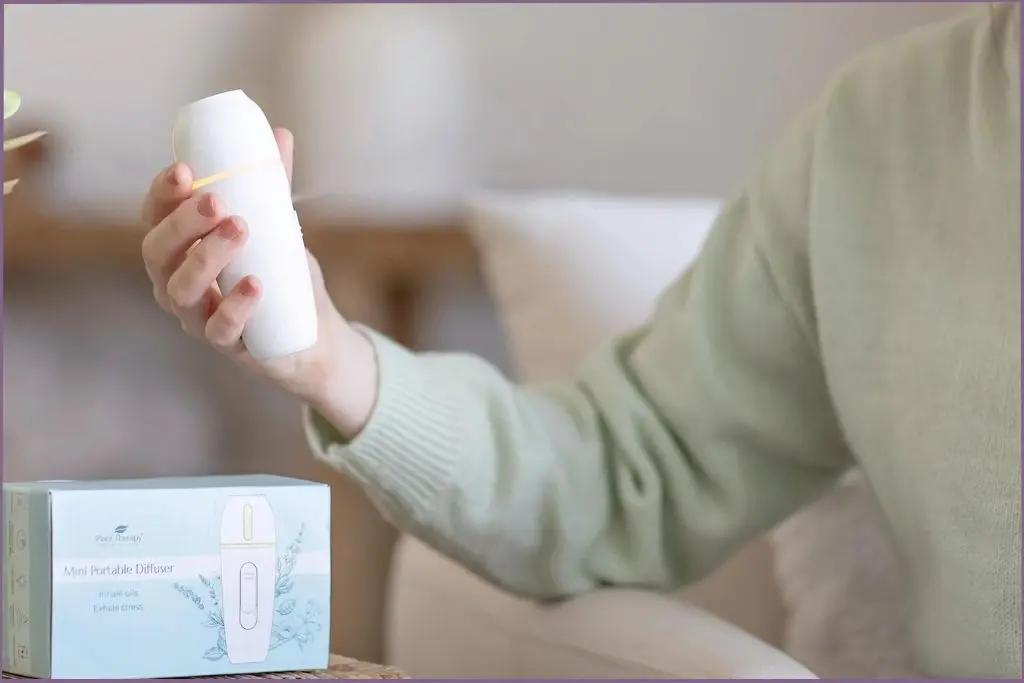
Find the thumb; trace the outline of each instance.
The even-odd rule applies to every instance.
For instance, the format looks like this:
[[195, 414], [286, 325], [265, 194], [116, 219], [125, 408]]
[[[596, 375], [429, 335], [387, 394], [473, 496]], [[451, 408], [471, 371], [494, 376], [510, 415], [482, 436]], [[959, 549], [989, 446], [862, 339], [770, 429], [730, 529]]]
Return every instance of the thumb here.
[[289, 182], [289, 184], [292, 180], [293, 170], [294, 142], [294, 138], [292, 134], [288, 129], [282, 128], [276, 128], [274, 133]]

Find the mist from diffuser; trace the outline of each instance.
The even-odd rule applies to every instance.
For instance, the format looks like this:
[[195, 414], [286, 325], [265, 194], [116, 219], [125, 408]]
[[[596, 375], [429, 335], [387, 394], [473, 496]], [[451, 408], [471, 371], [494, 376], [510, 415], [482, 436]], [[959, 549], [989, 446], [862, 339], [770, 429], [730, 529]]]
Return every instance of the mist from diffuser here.
[[335, 215], [421, 219], [451, 212], [461, 204], [473, 173], [466, 139], [467, 62], [457, 32], [446, 22], [444, 7], [409, 4], [327, 4], [303, 6], [303, 16], [294, 28], [287, 59], [291, 62], [290, 79], [280, 87], [287, 93], [288, 123], [296, 138], [295, 181], [299, 200]]
[[312, 347], [317, 341], [317, 316], [308, 260], [297, 215], [292, 204], [290, 185], [271, 126], [261, 108], [239, 89], [197, 101], [182, 108], [174, 125], [173, 142], [175, 159], [191, 166], [196, 189], [215, 192], [228, 215], [240, 215], [246, 223], [248, 236], [240, 252], [217, 279], [222, 292], [228, 292], [247, 276], [256, 276], [260, 280], [261, 298], [241, 336], [250, 355], [257, 360], [266, 360], [295, 353]]

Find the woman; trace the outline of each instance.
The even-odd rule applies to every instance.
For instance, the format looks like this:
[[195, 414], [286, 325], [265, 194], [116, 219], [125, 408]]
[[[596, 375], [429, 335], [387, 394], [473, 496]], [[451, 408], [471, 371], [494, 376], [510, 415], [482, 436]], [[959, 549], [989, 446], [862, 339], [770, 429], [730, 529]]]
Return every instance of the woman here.
[[[193, 335], [307, 402], [307, 431], [316, 454], [356, 479], [392, 520], [508, 590], [542, 599], [566, 597], [609, 584], [669, 589], [704, 577], [742, 543], [820, 494], [852, 463], [865, 471], [905, 563], [916, 657], [921, 671], [931, 676], [1020, 677], [1020, 119], [1018, 8], [1006, 3], [913, 33], [865, 54], [840, 73], [724, 209], [697, 263], [666, 292], [652, 320], [596, 353], [572, 381], [545, 387], [516, 387], [481, 359], [462, 355], [415, 355], [372, 331], [349, 326], [332, 305], [315, 268], [322, 336], [314, 349], [260, 365], [248, 357], [239, 336], [260, 295], [260, 283], [249, 277], [230, 292], [219, 292], [214, 280], [245, 240], [245, 224], [224, 214], [214, 194], [192, 194], [190, 169], [177, 164], [157, 177], [146, 200], [144, 257], [159, 301]], [[292, 137], [278, 131], [283, 160], [291, 164]]]

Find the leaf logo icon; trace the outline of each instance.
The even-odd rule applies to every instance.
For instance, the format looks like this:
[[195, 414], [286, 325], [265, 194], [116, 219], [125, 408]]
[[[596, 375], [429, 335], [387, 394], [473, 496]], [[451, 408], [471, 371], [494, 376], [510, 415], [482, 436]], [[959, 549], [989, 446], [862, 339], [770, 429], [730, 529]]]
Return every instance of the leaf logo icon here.
[[124, 525], [120, 525], [116, 527], [115, 526], [114, 533], [117, 534], [123, 534], [128, 530], [128, 526]]

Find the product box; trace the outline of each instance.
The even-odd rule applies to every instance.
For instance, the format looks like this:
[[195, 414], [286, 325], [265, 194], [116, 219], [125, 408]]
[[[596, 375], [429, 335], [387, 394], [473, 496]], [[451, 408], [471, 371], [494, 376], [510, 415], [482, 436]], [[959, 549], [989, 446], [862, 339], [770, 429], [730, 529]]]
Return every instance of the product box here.
[[324, 669], [328, 666], [330, 614], [330, 489], [323, 484], [265, 475], [66, 482], [4, 483], [3, 670], [14, 674], [42, 678], [164, 678]]

